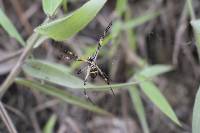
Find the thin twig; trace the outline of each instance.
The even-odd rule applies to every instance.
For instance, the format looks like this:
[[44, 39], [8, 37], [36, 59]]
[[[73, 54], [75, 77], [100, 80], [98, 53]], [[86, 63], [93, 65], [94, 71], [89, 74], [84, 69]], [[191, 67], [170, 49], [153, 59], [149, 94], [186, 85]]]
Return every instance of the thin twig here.
[[17, 63], [12, 70], [6, 79], [3, 83], [0, 88], [0, 98], [2, 98], [2, 97], [11, 84], [12, 84], [16, 77], [21, 71], [21, 67], [24, 62], [25, 59], [29, 56], [32, 49], [36, 41], [39, 37], [39, 34], [35, 33], [30, 40], [30, 41], [27, 42], [27, 45], [19, 59]]
[[25, 121], [23, 122], [28, 122], [27, 118], [26, 117], [23, 113], [11, 106], [4, 104], [3, 104], [5, 108], [9, 111], [13, 113], [19, 117], [23, 120]]
[[30, 115], [31, 121], [33, 125], [34, 131], [36, 133], [42, 133], [42, 132], [38, 123], [36, 115], [34, 111], [31, 111], [29, 115]]
[[16, 57], [17, 56], [18, 56], [22, 53], [24, 49], [21, 49], [17, 51], [6, 56], [1, 58], [0, 61], [0, 63], [4, 62]]
[[60, 103], [60, 100], [56, 99], [49, 101], [45, 103], [41, 104], [34, 108], [34, 110], [37, 114], [37, 112], [45, 109], [56, 105]]
[[9, 132], [10, 133], [17, 133], [17, 131], [9, 116], [7, 112], [4, 107], [4, 106], [0, 100], [0, 116], [7, 128]]

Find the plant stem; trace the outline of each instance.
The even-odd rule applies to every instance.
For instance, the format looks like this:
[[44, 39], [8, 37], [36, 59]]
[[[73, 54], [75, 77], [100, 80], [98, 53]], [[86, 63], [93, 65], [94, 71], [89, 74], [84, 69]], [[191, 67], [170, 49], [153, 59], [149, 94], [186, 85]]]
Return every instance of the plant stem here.
[[6, 126], [9, 132], [10, 133], [17, 133], [17, 131], [9, 116], [1, 101], [0, 102], [0, 116], [2, 120]]
[[21, 66], [23, 65], [24, 61], [30, 54], [33, 47], [35, 43], [38, 39], [39, 38], [39, 34], [38, 33], [34, 33], [30, 38], [31, 39], [27, 41], [27, 43], [26, 47], [20, 57], [17, 63], [11, 71], [6, 79], [3, 83], [0, 88], [0, 98], [2, 98], [2, 97], [6, 91], [10, 86], [12, 84], [16, 77], [21, 71]]

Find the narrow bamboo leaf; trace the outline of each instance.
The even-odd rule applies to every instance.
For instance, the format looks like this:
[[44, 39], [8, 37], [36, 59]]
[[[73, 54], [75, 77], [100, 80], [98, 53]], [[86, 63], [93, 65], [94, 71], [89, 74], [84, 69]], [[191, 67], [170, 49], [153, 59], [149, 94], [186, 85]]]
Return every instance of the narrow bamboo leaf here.
[[199, 86], [198, 92], [197, 92], [194, 105], [193, 112], [192, 127], [192, 133], [199, 133], [200, 129], [200, 88]]
[[144, 15], [138, 17], [128, 21], [124, 24], [123, 28], [126, 29], [134, 28], [138, 26], [143, 24], [144, 23], [149, 21], [160, 15], [160, 13], [156, 12], [152, 12], [154, 13], [148, 13]]
[[[181, 126], [181, 125], [172, 108], [168, 102], [157, 87], [154, 83], [150, 81], [145, 81], [147, 82], [143, 82], [139, 84], [143, 91], [156, 106], [165, 114], [174, 122], [178, 125]], [[139, 75], [135, 76], [135, 78], [139, 81], [146, 79], [142, 76], [137, 76]]]
[[6, 15], [2, 10], [0, 7], [0, 24], [9, 35], [14, 38], [23, 46], [25, 46], [25, 43], [21, 36], [16, 29], [12, 23]]
[[191, 23], [192, 26], [194, 31], [194, 35], [197, 43], [196, 42], [197, 45], [199, 57], [200, 57], [200, 19], [196, 20], [192, 20]]
[[43, 25], [36, 28], [35, 31], [39, 33], [47, 36], [56, 40], [64, 40], [76, 34], [76, 33], [84, 28], [97, 14], [103, 6], [105, 4], [106, 0], [91, 0], [89, 1], [77, 10], [72, 13], [69, 15], [63, 18], [58, 19], [54, 21]]
[[35, 81], [31, 81], [23, 79], [18, 79], [20, 78], [16, 79], [16, 83], [22, 85], [27, 86], [25, 87], [30, 87], [32, 89], [40, 91], [48, 95], [50, 95], [62, 100], [70, 104], [75, 105], [88, 110], [99, 114], [106, 115], [111, 115], [111, 114], [104, 110], [83, 99], [77, 96], [74, 96], [67, 92], [57, 88], [55, 88], [52, 86], [41, 84]]
[[133, 103], [138, 117], [144, 133], [150, 133], [148, 125], [146, 118], [145, 112], [144, 110], [144, 106], [141, 99], [139, 92], [137, 88], [133, 86], [132, 85], [129, 89], [129, 90], [131, 97]]
[[51, 116], [47, 122], [44, 128], [43, 133], [53, 133], [54, 131], [53, 132], [56, 122], [57, 118], [55, 114]]
[[[39, 79], [63, 86], [75, 89], [84, 89], [83, 80], [70, 74], [70, 70], [69, 68], [58, 64], [54, 64], [52, 63], [39, 60], [29, 60], [23, 65], [23, 69], [27, 74]], [[85, 87], [85, 88], [98, 91], [102, 91], [109, 90], [111, 85], [112, 88], [113, 86], [113, 89], [121, 89], [128, 86], [131, 86], [139, 84], [139, 82], [127, 82], [129, 83], [112, 84], [109, 86], [110, 85], [98, 85], [100, 86], [90, 84], [88, 83]], [[143, 82], [147, 81], [146, 80], [142, 81]]]
[[159, 75], [173, 70], [173, 67], [169, 65], [158, 65], [160, 64], [156, 65], [148, 66], [139, 72], [138, 71], [138, 75], [142, 75], [146, 77], [147, 78], [154, 77]]
[[83, 81], [80, 79], [70, 74], [69, 69], [69, 68], [58, 64], [54, 64], [49, 62], [46, 62], [38, 60], [28, 60], [23, 66], [23, 70], [28, 74], [36, 78], [47, 81], [60, 85], [69, 87], [70, 88], [82, 88], [83, 86]]
[[62, 2], [64, 0], [42, 0], [42, 4], [43, 10], [45, 13], [45, 14], [49, 16], [53, 16], [56, 10]]

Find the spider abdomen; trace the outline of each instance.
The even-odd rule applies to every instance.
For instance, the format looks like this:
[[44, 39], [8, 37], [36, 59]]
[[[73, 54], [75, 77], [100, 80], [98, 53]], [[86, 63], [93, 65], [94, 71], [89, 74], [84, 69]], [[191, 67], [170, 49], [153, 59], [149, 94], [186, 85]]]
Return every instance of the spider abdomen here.
[[95, 66], [91, 68], [90, 73], [90, 77], [94, 79], [97, 77], [98, 73], [98, 70]]

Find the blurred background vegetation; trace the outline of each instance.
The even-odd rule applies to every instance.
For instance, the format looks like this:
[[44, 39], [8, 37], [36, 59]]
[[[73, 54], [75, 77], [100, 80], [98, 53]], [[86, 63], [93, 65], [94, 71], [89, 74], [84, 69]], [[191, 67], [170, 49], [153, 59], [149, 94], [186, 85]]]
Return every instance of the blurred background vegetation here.
[[[0, 121], [0, 132], [5, 133], [96, 133], [200, 133], [200, 111], [200, 95], [197, 91], [199, 86], [200, 73], [199, 64], [200, 29], [199, 12], [200, 2], [197, 0], [174, 1], [160, 0], [78, 0], [0, 0], [0, 79], [1, 83], [0, 92], [0, 116], [2, 121]], [[108, 75], [111, 85], [106, 84], [104, 80], [98, 76], [95, 80], [89, 79], [86, 86], [82, 85], [86, 74], [86, 70], [81, 75], [76, 74], [79, 69], [84, 67], [84, 63], [69, 60], [66, 51], [70, 51], [82, 58], [86, 59], [95, 53], [99, 39], [108, 25], [112, 20], [112, 26], [108, 33], [103, 41], [103, 46], [100, 50], [97, 60], [98, 66]], [[85, 97], [83, 91], [85, 87], [89, 96], [95, 103], [94, 105]], [[110, 90], [110, 86], [114, 89], [115, 97]]]

